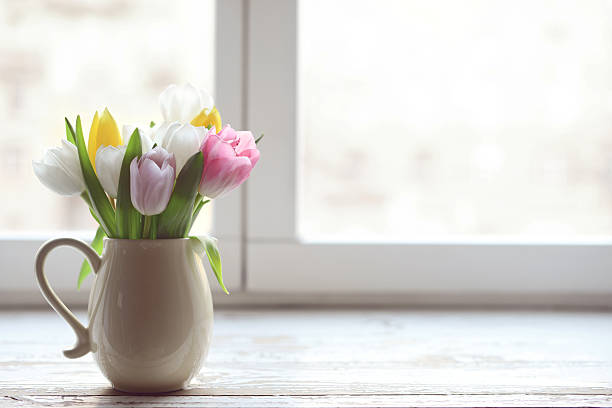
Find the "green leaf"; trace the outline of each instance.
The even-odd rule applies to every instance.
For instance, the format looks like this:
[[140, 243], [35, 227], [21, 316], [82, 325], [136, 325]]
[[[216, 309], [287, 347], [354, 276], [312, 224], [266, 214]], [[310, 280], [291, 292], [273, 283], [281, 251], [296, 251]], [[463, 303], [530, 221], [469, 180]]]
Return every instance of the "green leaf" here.
[[124, 239], [137, 239], [141, 238], [141, 231], [142, 215], [133, 207], [131, 199], [130, 182], [130, 164], [134, 158], [139, 158], [142, 153], [141, 140], [138, 129], [135, 129], [130, 137], [122, 163], [120, 173], [117, 197], [116, 219], [117, 231], [118, 237]]
[[257, 144], [263, 139], [264, 135], [263, 133], [255, 140], [255, 144]]
[[76, 145], [74, 134], [75, 136], [75, 134], [74, 130], [71, 125], [67, 118], [65, 118], [65, 123], [67, 140], [73, 144]]
[[[91, 244], [91, 246], [98, 254], [102, 254], [103, 244], [103, 239], [106, 235], [104, 231], [101, 227], [98, 227], [94, 238]], [[79, 290], [84, 280], [91, 272], [91, 267], [88, 261], [84, 260], [81, 267], [77, 283], [77, 287]]]
[[115, 213], [106, 194], [97, 177], [89, 158], [82, 131], [80, 116], [77, 116], [76, 127], [76, 135], [75, 139], [80, 163], [84, 178], [87, 192], [95, 214], [105, 232], [108, 237], [116, 237]]
[[152, 128], [155, 126], [155, 122], [154, 121], [150, 121], [149, 127]]
[[211, 267], [215, 275], [220, 286], [226, 294], [230, 294], [223, 282], [221, 260], [216, 238], [209, 236], [199, 236], [201, 237], [190, 236], [189, 238], [199, 252], [205, 251]]
[[175, 187], [168, 204], [167, 208], [160, 214], [158, 226], [158, 238], [177, 238], [186, 237], [191, 223], [195, 199], [198, 192], [201, 177], [203, 168], [203, 157], [202, 152], [197, 152], [189, 159], [182, 169], [176, 181]]
[[97, 223], [101, 225], [100, 221], [98, 220], [97, 216], [94, 211], [90, 200], [87, 192], [82, 192], [81, 195], [82, 199], [85, 201], [88, 206], [90, 213]]
[[100, 225], [101, 225], [100, 221], [98, 220], [97, 216], [94, 211], [92, 207], [90, 207], [89, 210], [92, 216], [96, 222]]
[[209, 199], [202, 201], [202, 196], [198, 194], [198, 198], [196, 202], [192, 217], [191, 222], [188, 233], [189, 233], [197, 217], [203, 206], [209, 202], [210, 202], [210, 199]]

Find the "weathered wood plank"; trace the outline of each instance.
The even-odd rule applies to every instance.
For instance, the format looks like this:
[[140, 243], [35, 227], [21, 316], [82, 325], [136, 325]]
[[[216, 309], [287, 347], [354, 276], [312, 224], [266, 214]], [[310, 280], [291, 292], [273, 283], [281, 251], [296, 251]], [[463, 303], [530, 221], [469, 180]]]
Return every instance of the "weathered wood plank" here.
[[24, 405], [43, 406], [106, 407], [131, 405], [144, 408], [153, 407], [245, 407], [375, 407], [520, 407], [563, 407], [578, 406], [607, 407], [612, 406], [612, 397], [604, 396], [565, 395], [561, 396], [523, 395], [455, 395], [451, 396], [439, 395], [374, 395], [368, 396], [338, 395], [336, 396], [174, 396], [31, 396], [19, 400]]
[[19, 398], [7, 395], [2, 396], [1, 394], [0, 396], [0, 406], [9, 408], [14, 407], [23, 407], [28, 405], [32, 404]]
[[580, 312], [477, 311], [323, 310], [297, 310], [283, 311], [262, 309], [249, 311], [229, 310], [217, 311], [213, 342], [207, 364], [194, 381], [191, 388], [161, 399], [149, 400], [144, 397], [128, 397], [112, 390], [89, 355], [77, 360], [66, 360], [60, 352], [75, 341], [68, 326], [50, 311], [0, 312], [0, 396], [6, 396], [2, 404], [96, 405], [130, 400], [139, 405], [199, 406], [205, 403], [221, 406], [289, 406], [294, 405], [341, 406], [463, 406], [503, 406], [522, 405], [545, 406], [610, 406], [612, 395], [612, 313]]
[[[256, 396], [279, 395], [305, 396], [328, 395], [344, 395], [349, 392], [353, 395], [367, 396], [372, 395], [440, 395], [539, 395], [559, 396], [568, 395], [601, 396], [612, 397], [612, 393], [609, 389], [599, 388], [561, 387], [546, 387], [542, 388], [534, 387], [527, 388], [519, 387], [454, 387], [446, 388], [436, 384], [418, 387], [394, 387], [393, 383], [386, 387], [380, 387], [363, 390], [350, 386], [344, 387], [338, 386], [333, 388], [325, 387], [317, 388], [317, 384], [312, 384], [312, 388], [302, 389], [296, 388], [295, 390], [288, 387], [274, 389], [268, 385], [252, 383], [241, 388], [220, 388], [212, 386], [201, 386], [193, 385], [188, 389], [172, 393], [177, 396]], [[60, 383], [53, 385], [47, 385], [42, 383], [0, 388], [0, 395], [15, 396], [31, 395], [48, 396], [63, 395], [84, 396], [125, 395], [112, 389], [110, 385], [96, 384], [77, 386], [64, 385]]]

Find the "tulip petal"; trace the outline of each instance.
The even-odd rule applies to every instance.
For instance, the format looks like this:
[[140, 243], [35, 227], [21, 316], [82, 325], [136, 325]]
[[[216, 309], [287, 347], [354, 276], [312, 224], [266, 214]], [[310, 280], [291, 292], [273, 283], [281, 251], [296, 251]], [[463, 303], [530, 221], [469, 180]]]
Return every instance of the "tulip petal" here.
[[176, 174], [178, 175], [189, 158], [198, 151], [201, 144], [208, 132], [204, 127], [195, 127], [189, 124], [182, 124], [178, 122], [164, 123], [155, 129], [154, 134], [154, 138], [159, 146], [174, 154], [176, 161]]
[[208, 108], [204, 108], [200, 113], [191, 120], [191, 125], [198, 127], [202, 127], [220, 129], [222, 128], [221, 118], [219, 112], [214, 106], [210, 113]]
[[146, 159], [141, 163], [139, 171], [142, 191], [142, 206], [144, 210], [143, 214], [148, 215], [153, 215], [151, 213], [159, 199], [158, 189], [160, 191], [161, 177], [161, 169], [151, 160]]
[[239, 154], [246, 150], [257, 149], [253, 135], [250, 131], [236, 131], [236, 135], [239, 139], [238, 145], [236, 148], [236, 152]]
[[206, 91], [202, 89], [198, 89], [199, 96], [200, 100], [200, 110], [207, 108], [209, 110], [214, 108], [214, 101], [212, 96]]
[[243, 157], [248, 157], [251, 162], [252, 167], [254, 167], [258, 161], [260, 156], [260, 153], [258, 149], [251, 149], [243, 152], [240, 156]]
[[99, 126], [99, 115], [97, 110], [94, 115], [90, 129], [88, 140], [88, 152], [91, 164], [94, 165], [95, 156], [97, 152], [99, 145], [97, 142], [97, 138]]
[[[176, 169], [176, 163], [174, 154], [170, 153], [162, 147], [158, 146], [150, 151], [145, 153], [141, 158], [146, 159], [153, 161], [160, 169], [164, 166], [165, 162], [175, 169]], [[145, 161], [141, 160], [141, 164]]]
[[171, 84], [160, 94], [159, 99], [160, 110], [165, 121], [169, 122], [172, 115], [171, 109], [173, 109], [174, 101], [174, 94], [176, 91], [177, 85]]
[[167, 205], [171, 195], [174, 182], [174, 170], [170, 167], [167, 168], [158, 172], [156, 180], [150, 184], [148, 189], [145, 192], [145, 205], [149, 205], [147, 209], [150, 214], [147, 215], [154, 215], [163, 212]]
[[210, 135], [205, 142], [204, 151], [206, 151], [205, 158], [206, 161], [216, 160], [218, 158], [231, 158], [236, 157], [236, 153], [234, 149], [230, 143], [224, 141], [217, 135]]
[[34, 172], [41, 183], [46, 187], [60, 195], [69, 196], [82, 192], [77, 190], [79, 189], [61, 168], [43, 163], [39, 161], [33, 161], [32, 163]]
[[96, 154], [96, 172], [104, 190], [112, 197], [116, 199], [122, 162], [126, 151], [126, 146], [124, 145], [116, 147], [112, 146], [107, 146], [101, 145]]
[[140, 213], [144, 213], [141, 205], [142, 201], [142, 196], [140, 178], [138, 162], [138, 158], [135, 157], [130, 164], [130, 194], [133, 207], [137, 209]]
[[178, 121], [182, 123], [189, 123], [203, 108], [202, 103], [209, 103], [204, 100], [205, 95], [191, 84], [183, 85], [171, 85], [163, 91], [159, 98], [160, 107], [165, 122]]
[[59, 148], [53, 148], [49, 149], [46, 161], [50, 164], [54, 164], [60, 167], [69, 175], [77, 180], [82, 180], [82, 173], [78, 159], [78, 153], [75, 145], [65, 140], [61, 141], [62, 146]]
[[117, 125], [113, 117], [106, 107], [103, 113], [100, 118], [97, 139], [98, 146], [102, 144], [108, 146], [117, 146], [122, 144], [122, 139]]
[[62, 140], [61, 146], [48, 149], [45, 153], [41, 161], [33, 161], [33, 167], [35, 174], [39, 179], [43, 185], [61, 195], [72, 195], [80, 193], [85, 190], [85, 184], [78, 157], [78, 153], [75, 145], [66, 140]]
[[234, 189], [244, 182], [249, 176], [252, 169], [251, 163], [249, 159], [245, 157], [236, 157], [232, 160], [220, 159], [209, 161], [205, 164], [204, 176], [202, 180], [200, 193], [210, 198], [216, 198]]
[[196, 131], [196, 128], [190, 125], [182, 125], [171, 134], [168, 137], [166, 142], [163, 146], [164, 148], [175, 155], [176, 161], [176, 171], [178, 174], [189, 158], [199, 150], [200, 142], [200, 132]]
[[260, 153], [257, 147], [253, 136], [250, 131], [237, 131], [236, 133], [239, 140], [239, 144], [235, 149], [237, 154], [240, 156], [248, 157], [251, 161], [252, 166], [256, 166], [255, 165], [259, 159]]
[[182, 125], [180, 122], [164, 122], [160, 125], [156, 125], [152, 130], [151, 135], [153, 142], [158, 144], [160, 146], [164, 147], [162, 146], [166, 143], [166, 139], [169, 134], [171, 134]]

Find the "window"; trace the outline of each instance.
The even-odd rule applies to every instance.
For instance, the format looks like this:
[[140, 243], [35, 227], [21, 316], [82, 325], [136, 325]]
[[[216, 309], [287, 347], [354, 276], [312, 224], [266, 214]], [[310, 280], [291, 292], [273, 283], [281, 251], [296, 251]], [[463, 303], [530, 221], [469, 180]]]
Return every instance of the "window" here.
[[254, 292], [314, 293], [331, 298], [360, 294], [377, 294], [405, 302], [509, 302], [594, 303], [612, 289], [610, 240], [609, 175], [609, 71], [612, 63], [607, 23], [611, 12], [605, 3], [564, 2], [515, 3], [503, 2], [379, 2], [261, 1], [248, 3], [248, 127], [266, 131], [263, 159], [247, 187], [247, 288]]
[[[67, 2], [47, 2], [33, 11], [18, 3], [4, 2], [3, 46], [5, 90], [0, 110], [10, 119], [3, 124], [2, 152], [11, 156], [1, 164], [8, 193], [0, 224], [4, 236], [0, 256], [19, 266], [12, 273], [26, 278], [9, 279], [0, 290], [0, 302], [40, 300], [32, 278], [34, 253], [46, 235], [33, 236], [33, 231], [65, 229], [80, 230], [93, 227], [86, 213], [72, 213], [72, 204], [46, 193], [31, 175], [30, 163], [40, 146], [54, 144], [63, 134], [61, 116], [82, 113], [86, 124], [99, 103], [106, 102], [122, 124], [158, 114], [155, 97], [167, 82], [191, 80], [214, 91], [224, 122], [266, 135], [260, 147], [263, 156], [245, 187], [217, 201], [208, 219], [221, 243], [225, 281], [233, 296], [218, 296], [217, 302], [450, 303], [503, 303], [609, 305], [612, 288], [612, 226], [610, 164], [612, 45], [608, 24], [612, 11], [605, 2], [524, 2], [380, 1], [265, 0], [179, 1], [170, 8], [162, 2]], [[84, 302], [86, 291], [74, 292], [74, 282], [80, 258], [58, 253], [50, 277], [66, 298]], [[47, 203], [49, 212], [28, 216], [32, 199]], [[45, 48], [36, 40], [51, 30], [58, 33]], [[84, 49], [85, 58], [66, 65], [74, 49]]]

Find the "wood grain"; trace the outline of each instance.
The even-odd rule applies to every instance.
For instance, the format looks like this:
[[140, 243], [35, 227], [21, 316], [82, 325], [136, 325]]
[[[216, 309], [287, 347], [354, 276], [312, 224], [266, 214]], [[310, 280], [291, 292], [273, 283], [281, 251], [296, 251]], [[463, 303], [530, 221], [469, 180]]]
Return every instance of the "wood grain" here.
[[54, 314], [46, 311], [0, 311], [0, 394], [2, 406], [114, 406], [124, 404], [140, 406], [356, 406], [504, 406], [612, 406], [612, 313], [592, 312], [466, 311], [334, 310], [283, 310], [217, 310], [213, 343], [206, 366], [187, 390], [163, 396], [129, 396], [112, 390], [89, 355], [77, 360], [66, 360], [60, 352], [75, 341], [68, 326]]
[[404, 395], [375, 395], [365, 396], [338, 395], [336, 396], [206, 396], [127, 396], [123, 397], [103, 396], [43, 396], [23, 397], [17, 400], [7, 401], [15, 406], [63, 406], [86, 407], [113, 406], [127, 405], [142, 407], [259, 407], [377, 407], [467, 407], [514, 407], [518, 406], [541, 407], [596, 406], [609, 406], [612, 402], [612, 398], [604, 396], [573, 396], [569, 395], [559, 396], [519, 395], [505, 396], [483, 395], [456, 395], [451, 397], [439, 395], [426, 396]]

